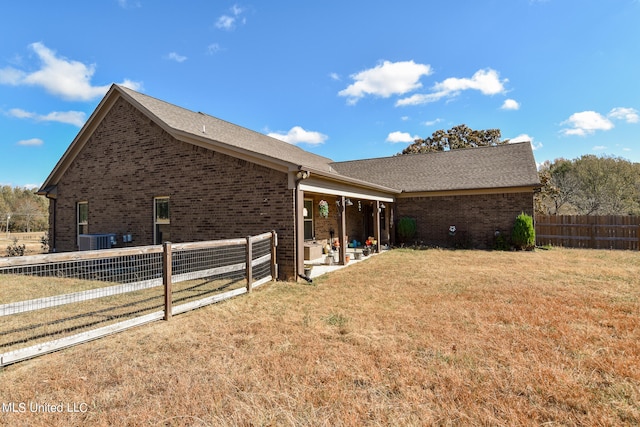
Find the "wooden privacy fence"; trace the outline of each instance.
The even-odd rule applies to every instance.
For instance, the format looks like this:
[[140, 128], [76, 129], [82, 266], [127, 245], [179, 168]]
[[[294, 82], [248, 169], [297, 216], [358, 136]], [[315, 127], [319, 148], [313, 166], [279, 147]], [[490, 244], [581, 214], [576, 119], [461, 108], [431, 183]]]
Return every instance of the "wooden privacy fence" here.
[[98, 338], [136, 326], [162, 319], [169, 320], [172, 316], [245, 293], [277, 277], [276, 251], [277, 235], [273, 232], [239, 239], [162, 245], [5, 258], [0, 258], [0, 367]]
[[570, 215], [535, 215], [536, 244], [540, 245], [548, 245], [577, 248], [610, 249], [640, 250], [640, 216], [616, 216], [612, 215], [602, 216]]

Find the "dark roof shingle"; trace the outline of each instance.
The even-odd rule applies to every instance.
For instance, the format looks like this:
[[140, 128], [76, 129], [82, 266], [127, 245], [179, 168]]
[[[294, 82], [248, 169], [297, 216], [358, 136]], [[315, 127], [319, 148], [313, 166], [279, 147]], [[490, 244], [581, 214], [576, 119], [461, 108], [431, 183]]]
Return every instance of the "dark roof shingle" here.
[[530, 142], [524, 142], [495, 146], [452, 150], [441, 152], [418, 154], [340, 162], [335, 162], [330, 165], [341, 174], [351, 177], [394, 188], [400, 189], [404, 192], [418, 192], [516, 187], [539, 186], [539, 180]]
[[330, 173], [332, 169], [328, 166], [333, 160], [309, 152], [289, 143], [268, 136], [200, 112], [195, 112], [152, 97], [122, 86], [116, 87], [127, 95], [154, 116], [173, 130], [213, 141], [219, 142], [238, 149], [258, 154], [295, 165], [300, 165]]

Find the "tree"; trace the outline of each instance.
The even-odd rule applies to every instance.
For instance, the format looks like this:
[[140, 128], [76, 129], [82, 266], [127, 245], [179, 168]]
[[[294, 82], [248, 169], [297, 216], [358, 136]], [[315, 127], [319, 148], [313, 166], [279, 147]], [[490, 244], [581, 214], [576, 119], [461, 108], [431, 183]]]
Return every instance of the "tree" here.
[[541, 191], [536, 197], [536, 211], [540, 213], [557, 215], [563, 213], [567, 214], [574, 213], [575, 208], [572, 204], [573, 199], [578, 190], [578, 179], [573, 172], [573, 162], [561, 158], [552, 163], [546, 160], [539, 170], [539, 175], [542, 186]]
[[586, 155], [573, 160], [557, 159], [552, 163], [546, 161], [538, 173], [543, 184], [542, 191], [536, 196], [536, 210], [541, 213], [557, 214], [614, 215], [640, 214], [640, 164], [632, 163], [625, 159], [612, 157], [597, 157], [593, 155]]
[[452, 150], [453, 149], [500, 145], [510, 142], [506, 140], [501, 141], [501, 133], [499, 129], [478, 130], [474, 130], [462, 124], [447, 130], [437, 130], [431, 136], [424, 139], [416, 139], [414, 143], [405, 148], [399, 155], [431, 152]]
[[47, 229], [48, 225], [48, 213], [47, 200], [40, 196], [36, 195], [34, 191], [26, 188], [3, 186], [0, 189], [0, 222], [5, 229], [7, 222], [7, 216], [10, 215], [11, 219], [9, 226], [10, 231], [42, 231]]

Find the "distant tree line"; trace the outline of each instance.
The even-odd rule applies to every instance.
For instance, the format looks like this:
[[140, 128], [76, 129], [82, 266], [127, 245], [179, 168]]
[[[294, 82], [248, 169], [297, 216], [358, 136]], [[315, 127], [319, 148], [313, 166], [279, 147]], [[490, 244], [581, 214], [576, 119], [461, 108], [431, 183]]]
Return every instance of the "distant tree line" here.
[[11, 232], [19, 232], [46, 231], [48, 227], [48, 202], [46, 198], [37, 195], [34, 190], [18, 187], [5, 186], [0, 186], [0, 230], [7, 232], [7, 223]]
[[623, 158], [603, 156], [584, 155], [576, 159], [568, 160], [562, 158], [552, 161], [546, 161], [539, 169], [539, 175], [543, 187], [536, 197], [536, 212], [555, 215], [564, 214], [593, 215], [640, 215], [640, 163], [633, 163]]

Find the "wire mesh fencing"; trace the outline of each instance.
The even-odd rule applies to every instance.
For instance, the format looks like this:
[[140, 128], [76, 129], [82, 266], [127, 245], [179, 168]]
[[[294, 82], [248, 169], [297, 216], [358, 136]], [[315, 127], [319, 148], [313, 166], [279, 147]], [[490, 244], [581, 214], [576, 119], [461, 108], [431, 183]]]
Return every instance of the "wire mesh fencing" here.
[[0, 366], [2, 366], [152, 321], [161, 319], [244, 293], [276, 277], [275, 252], [277, 237], [274, 231], [243, 239], [191, 243], [31, 256], [27, 257], [0, 258]]

